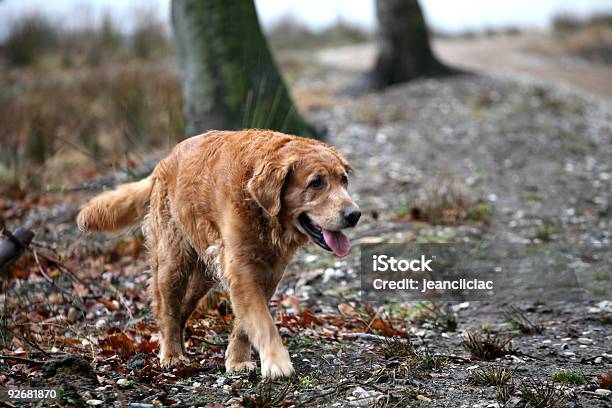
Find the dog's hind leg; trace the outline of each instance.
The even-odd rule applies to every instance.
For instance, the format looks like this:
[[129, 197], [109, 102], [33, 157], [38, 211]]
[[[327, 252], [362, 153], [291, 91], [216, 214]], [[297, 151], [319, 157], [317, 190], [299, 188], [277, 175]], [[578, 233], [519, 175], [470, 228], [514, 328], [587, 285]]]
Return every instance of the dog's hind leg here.
[[154, 308], [160, 329], [160, 363], [164, 366], [169, 367], [188, 360], [183, 354], [184, 347], [183, 342], [183, 332], [185, 320], [184, 303], [188, 290], [188, 284], [193, 273], [194, 263], [182, 244], [178, 242], [172, 242], [161, 235], [157, 241], [151, 256], [155, 257], [152, 262], [153, 272], [152, 292], [155, 298]]
[[181, 345], [184, 354], [186, 351], [184, 345], [185, 344], [183, 336], [185, 326], [190, 316], [194, 312], [202, 298], [206, 296], [209, 291], [215, 284], [213, 277], [212, 267], [198, 262], [188, 281], [186, 292], [181, 305]]

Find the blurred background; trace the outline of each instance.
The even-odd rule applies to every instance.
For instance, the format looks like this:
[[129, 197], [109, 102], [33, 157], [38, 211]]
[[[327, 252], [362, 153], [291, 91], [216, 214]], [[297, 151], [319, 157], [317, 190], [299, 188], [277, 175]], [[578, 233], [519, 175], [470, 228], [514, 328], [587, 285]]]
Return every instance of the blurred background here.
[[[123, 2], [118, 0], [73, 1], [5, 0], [0, 2], [0, 87], [0, 136], [3, 146], [0, 156], [0, 182], [9, 188], [34, 187], [56, 190], [102, 170], [117, 166], [129, 167], [141, 159], [139, 155], [152, 149], [165, 149], [184, 137], [185, 126], [170, 18], [170, 1]], [[497, 2], [477, 0], [466, 3], [437, 0], [423, 0], [421, 4], [432, 40], [434, 50], [442, 60], [456, 67], [496, 74], [517, 74], [546, 79], [557, 79], [605, 98], [611, 98], [610, 64], [612, 60], [612, 3], [604, 0], [565, 1], [561, 0]], [[331, 104], [334, 93], [375, 63], [377, 21], [374, 1], [323, 0], [278, 2], [273, 0], [256, 0], [257, 11], [275, 58], [299, 108], [305, 112]]]

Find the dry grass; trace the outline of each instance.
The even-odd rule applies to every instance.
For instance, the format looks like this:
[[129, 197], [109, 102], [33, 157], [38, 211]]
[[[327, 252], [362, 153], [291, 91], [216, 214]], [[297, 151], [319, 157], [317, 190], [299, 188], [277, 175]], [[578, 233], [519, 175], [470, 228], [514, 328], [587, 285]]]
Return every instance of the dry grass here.
[[426, 348], [416, 348], [413, 343], [403, 338], [392, 338], [384, 343], [384, 347], [383, 351], [385, 358], [389, 363], [388, 367], [392, 369], [395, 375], [402, 377], [408, 376], [415, 377], [422, 377], [427, 372], [431, 370], [439, 370], [448, 364], [448, 359], [442, 356], [436, 355]]
[[609, 63], [612, 62], [612, 56], [610, 54], [612, 47], [612, 14], [606, 14], [604, 13], [585, 18], [570, 14], [560, 14], [554, 17], [552, 22], [553, 34], [549, 39], [538, 41], [530, 47], [535, 51], [547, 54], [564, 54], [577, 55]]
[[3, 190], [15, 188], [58, 188], [76, 176], [81, 180], [100, 170], [118, 166], [127, 167], [140, 160], [139, 153], [147, 150], [168, 147], [184, 136], [181, 93], [176, 66], [164, 62], [172, 60], [172, 51], [165, 28], [153, 14], [144, 12], [138, 14], [133, 34], [123, 34], [109, 16], [103, 17], [99, 25], [68, 30], [41, 15], [26, 15], [11, 23], [7, 38], [0, 46], [0, 64], [4, 65], [0, 82], [0, 139], [4, 143], [0, 152], [0, 180]]
[[423, 221], [435, 224], [461, 224], [467, 222], [480, 222], [486, 224], [490, 223], [493, 213], [493, 207], [487, 202], [481, 199], [476, 199], [471, 197], [466, 186], [459, 181], [451, 178], [440, 178], [428, 182], [419, 190], [409, 213], [410, 219]]
[[527, 403], [527, 406], [542, 408], [561, 408], [566, 406], [565, 401], [565, 396], [561, 391], [557, 390], [554, 383], [544, 382], [536, 380], [529, 380], [518, 387], [521, 399]]
[[[175, 70], [159, 66], [147, 66], [138, 62], [123, 66], [102, 66], [94, 69], [56, 72], [44, 80], [37, 80], [37, 72], [20, 72], [15, 85], [9, 76], [2, 79], [5, 92], [0, 94], [0, 104], [5, 108], [0, 111], [0, 136], [4, 145], [0, 157], [5, 181], [9, 184], [33, 187], [32, 183], [36, 181], [43, 185], [63, 179], [78, 167], [80, 176], [84, 176], [100, 167], [110, 167], [126, 160], [135, 160], [138, 152], [147, 149], [172, 145], [183, 136], [182, 100], [179, 82]], [[49, 178], [48, 166], [53, 166], [55, 180]]]
[[544, 326], [536, 322], [534, 322], [527, 317], [526, 314], [519, 309], [515, 307], [510, 307], [502, 313], [506, 319], [512, 326], [517, 328], [521, 333], [526, 334], [540, 334], [545, 330]]
[[500, 366], [493, 366], [491, 367], [485, 367], [473, 370], [469, 374], [466, 380], [467, 384], [487, 386], [503, 386], [511, 380], [516, 369], [511, 369]]
[[485, 338], [476, 333], [468, 333], [466, 338], [462, 343], [463, 347], [471, 353], [472, 357], [479, 360], [488, 361], [494, 360], [500, 358], [513, 352], [511, 340], [510, 338], [504, 339], [487, 334]]
[[360, 27], [340, 20], [333, 25], [321, 31], [314, 31], [309, 28], [299, 21], [287, 16], [279, 21], [267, 31], [267, 36], [269, 40], [271, 47], [276, 50], [303, 49], [314, 49], [328, 47], [345, 45], [368, 41], [372, 39], [372, 34], [367, 32]]

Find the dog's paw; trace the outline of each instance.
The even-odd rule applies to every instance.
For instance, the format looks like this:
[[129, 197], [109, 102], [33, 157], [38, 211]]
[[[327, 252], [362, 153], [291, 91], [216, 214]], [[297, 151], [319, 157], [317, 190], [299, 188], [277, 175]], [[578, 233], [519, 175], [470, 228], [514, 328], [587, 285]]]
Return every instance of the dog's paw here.
[[282, 350], [262, 358], [261, 366], [262, 377], [267, 378], [289, 377], [295, 372], [287, 350]]
[[251, 361], [247, 361], [235, 362], [226, 361], [225, 365], [227, 374], [228, 373], [233, 372], [246, 371], [250, 371], [255, 369], [256, 367], [255, 363]]
[[174, 367], [178, 365], [186, 365], [190, 364], [190, 362], [189, 358], [188, 358], [183, 355], [180, 355], [176, 356], [170, 356], [160, 357], [160, 365], [161, 367], [166, 369]]

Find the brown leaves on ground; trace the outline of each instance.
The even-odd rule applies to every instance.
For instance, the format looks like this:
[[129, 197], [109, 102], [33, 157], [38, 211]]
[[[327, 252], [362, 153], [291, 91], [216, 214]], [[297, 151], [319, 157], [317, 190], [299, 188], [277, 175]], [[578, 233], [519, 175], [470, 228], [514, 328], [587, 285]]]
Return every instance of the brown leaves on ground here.
[[608, 372], [598, 376], [596, 380], [600, 387], [605, 389], [612, 390], [612, 372]]

